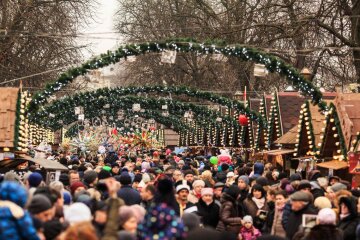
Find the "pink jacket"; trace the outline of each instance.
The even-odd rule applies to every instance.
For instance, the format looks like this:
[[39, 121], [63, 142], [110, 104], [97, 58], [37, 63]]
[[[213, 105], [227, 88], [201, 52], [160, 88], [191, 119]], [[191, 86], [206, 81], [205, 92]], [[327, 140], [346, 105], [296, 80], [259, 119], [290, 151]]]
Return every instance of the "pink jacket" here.
[[249, 229], [248, 229], [243, 226], [240, 230], [239, 237], [242, 240], [256, 240], [257, 238], [261, 236], [261, 232], [257, 229], [253, 227]]

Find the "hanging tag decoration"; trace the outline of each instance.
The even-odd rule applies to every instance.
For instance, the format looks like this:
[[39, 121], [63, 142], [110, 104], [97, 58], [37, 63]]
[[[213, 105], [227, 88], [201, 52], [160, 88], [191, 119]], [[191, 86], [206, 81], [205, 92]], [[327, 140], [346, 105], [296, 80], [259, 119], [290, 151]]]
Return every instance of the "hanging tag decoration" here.
[[165, 63], [174, 64], [176, 60], [176, 58], [177, 52], [175, 51], [163, 51], [161, 57], [161, 63]]
[[268, 71], [265, 66], [266, 65], [260, 64], [255, 64], [254, 67], [254, 76], [257, 77], [264, 77], [268, 75]]

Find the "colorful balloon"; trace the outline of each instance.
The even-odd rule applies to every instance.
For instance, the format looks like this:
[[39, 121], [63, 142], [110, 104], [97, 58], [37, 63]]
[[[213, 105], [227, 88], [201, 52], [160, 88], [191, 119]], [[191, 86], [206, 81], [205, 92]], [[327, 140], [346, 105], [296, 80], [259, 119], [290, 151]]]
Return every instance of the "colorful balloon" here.
[[238, 120], [240, 125], [243, 126], [247, 126], [248, 124], [248, 119], [246, 115], [241, 114], [240, 116], [239, 114], [239, 119]]
[[213, 163], [211, 164], [216, 165], [218, 162], [218, 158], [216, 156], [212, 156], [210, 159], [210, 163]]

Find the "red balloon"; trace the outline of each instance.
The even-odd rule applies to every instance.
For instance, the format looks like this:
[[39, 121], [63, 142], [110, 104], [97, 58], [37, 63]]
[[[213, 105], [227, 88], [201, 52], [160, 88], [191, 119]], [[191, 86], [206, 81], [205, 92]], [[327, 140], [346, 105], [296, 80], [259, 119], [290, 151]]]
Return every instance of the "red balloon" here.
[[118, 133], [117, 129], [115, 127], [112, 131], [112, 134], [117, 135]]
[[240, 125], [243, 126], [247, 126], [248, 124], [248, 119], [246, 115], [241, 114], [240, 116], [239, 114], [239, 119], [238, 120]]

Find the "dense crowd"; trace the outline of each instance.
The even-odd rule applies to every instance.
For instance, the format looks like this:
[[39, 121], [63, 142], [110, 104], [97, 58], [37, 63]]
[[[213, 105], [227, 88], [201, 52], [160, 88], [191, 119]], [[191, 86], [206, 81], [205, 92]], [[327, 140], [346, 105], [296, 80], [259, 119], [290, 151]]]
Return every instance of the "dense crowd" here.
[[321, 239], [348, 240], [360, 239], [360, 223], [358, 215], [360, 211], [359, 189], [351, 189], [350, 184], [336, 176], [323, 176], [317, 169], [307, 173], [287, 174], [269, 163], [258, 161], [245, 163], [239, 156], [233, 155], [230, 161], [211, 164], [209, 160], [211, 156], [202, 156], [190, 153], [176, 154], [168, 150], [159, 150], [119, 156], [113, 151], [96, 157], [66, 153], [55, 154], [50, 158], [68, 167], [70, 171], [61, 173], [58, 180], [45, 184], [45, 171], [37, 165], [28, 165], [25, 169], [10, 171], [0, 177], [0, 239], [48, 239], [78, 239], [82, 240], [113, 239], [198, 239], [205, 236], [207, 240], [216, 239], [239, 239], [243, 240], [272, 239], [317, 240]]

